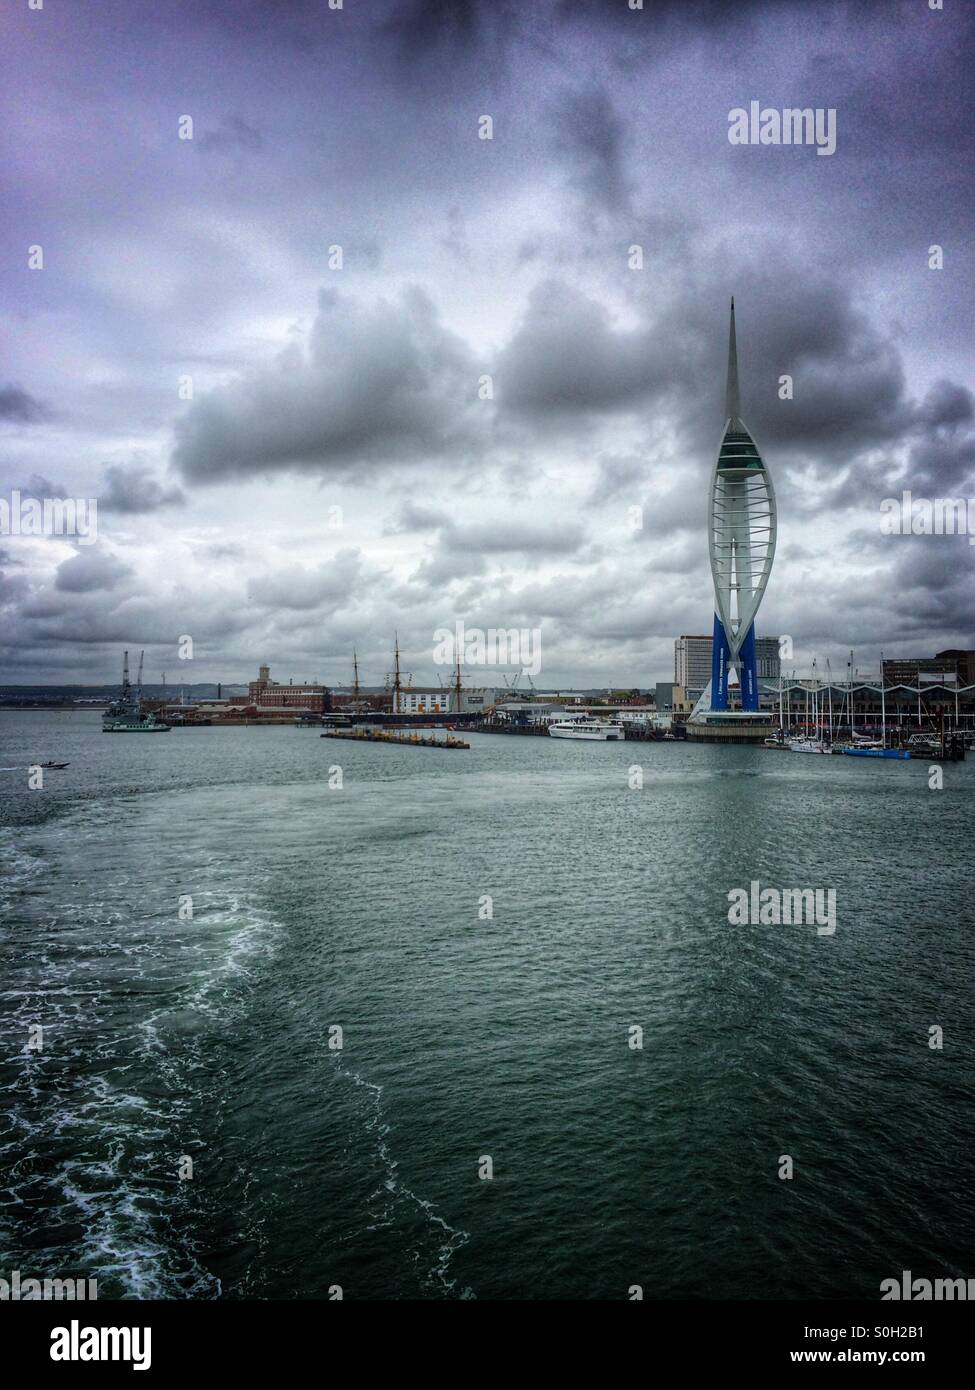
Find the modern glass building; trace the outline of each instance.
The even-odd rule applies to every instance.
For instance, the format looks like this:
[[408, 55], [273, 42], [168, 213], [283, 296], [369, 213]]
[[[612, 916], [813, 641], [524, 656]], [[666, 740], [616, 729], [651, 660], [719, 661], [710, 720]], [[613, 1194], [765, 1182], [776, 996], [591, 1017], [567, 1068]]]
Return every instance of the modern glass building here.
[[675, 640], [674, 669], [674, 682], [686, 690], [696, 692], [695, 698], [704, 690], [711, 675], [712, 651], [712, 635], [682, 635]]

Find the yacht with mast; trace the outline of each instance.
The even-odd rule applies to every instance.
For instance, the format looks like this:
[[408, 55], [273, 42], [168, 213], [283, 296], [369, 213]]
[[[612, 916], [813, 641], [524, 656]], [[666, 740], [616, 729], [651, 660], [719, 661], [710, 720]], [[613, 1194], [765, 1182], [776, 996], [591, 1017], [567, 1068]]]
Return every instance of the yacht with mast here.
[[844, 747], [843, 753], [849, 756], [907, 760], [913, 755], [910, 749], [893, 746], [888, 747], [886, 708], [886, 679], [884, 671], [884, 658], [881, 650], [880, 657], [880, 683], [882, 731], [879, 746], [874, 741], [867, 743], [859, 739], [855, 732], [852, 736], [854, 741], [852, 745]]
[[801, 737], [790, 740], [789, 747], [791, 751], [799, 753], [826, 754], [831, 750], [824, 742], [820, 725], [819, 684], [816, 674], [816, 662], [814, 658], [811, 691], [807, 686], [807, 701], [806, 722], [808, 727], [810, 712], [809, 706], [811, 697], [811, 716], [814, 729], [814, 736]]

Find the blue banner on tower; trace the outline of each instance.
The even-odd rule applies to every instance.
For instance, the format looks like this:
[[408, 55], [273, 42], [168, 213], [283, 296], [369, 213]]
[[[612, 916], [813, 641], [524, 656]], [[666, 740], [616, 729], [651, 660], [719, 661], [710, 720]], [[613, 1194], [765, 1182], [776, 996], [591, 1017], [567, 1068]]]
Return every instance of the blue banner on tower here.
[[728, 690], [730, 650], [724, 628], [719, 617], [715, 613], [713, 635], [712, 656], [711, 705], [712, 710], [728, 710]]
[[741, 690], [742, 711], [759, 711], [759, 691], [758, 687], [756, 642], [754, 624], [752, 624], [747, 633], [741, 647], [739, 657], [739, 678]]

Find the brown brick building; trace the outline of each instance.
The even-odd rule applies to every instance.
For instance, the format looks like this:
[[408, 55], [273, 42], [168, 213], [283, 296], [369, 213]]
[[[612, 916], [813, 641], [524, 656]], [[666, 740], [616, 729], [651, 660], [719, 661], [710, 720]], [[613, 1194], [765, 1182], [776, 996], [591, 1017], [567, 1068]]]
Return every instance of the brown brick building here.
[[281, 684], [271, 679], [269, 666], [263, 664], [259, 669], [258, 679], [249, 683], [246, 703], [259, 709], [264, 708], [306, 710], [313, 713], [322, 713], [330, 708], [329, 689], [321, 684]]

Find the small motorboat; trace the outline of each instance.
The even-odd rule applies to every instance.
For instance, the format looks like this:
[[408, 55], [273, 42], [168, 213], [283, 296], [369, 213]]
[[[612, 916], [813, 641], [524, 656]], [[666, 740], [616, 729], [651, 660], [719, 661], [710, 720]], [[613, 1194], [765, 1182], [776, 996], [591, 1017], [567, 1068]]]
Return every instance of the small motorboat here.
[[67, 768], [70, 764], [67, 762], [63, 762], [47, 761], [47, 762], [37, 765], [46, 770], [51, 769], [59, 770]]

